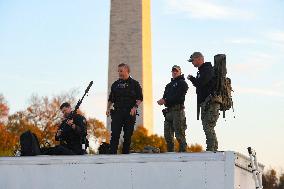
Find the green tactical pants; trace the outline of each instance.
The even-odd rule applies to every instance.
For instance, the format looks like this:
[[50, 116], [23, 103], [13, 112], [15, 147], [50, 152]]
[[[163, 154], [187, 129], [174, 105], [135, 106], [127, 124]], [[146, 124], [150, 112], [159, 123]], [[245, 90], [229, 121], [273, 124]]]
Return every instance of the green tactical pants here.
[[219, 117], [220, 104], [215, 102], [210, 101], [206, 103], [201, 103], [201, 117], [204, 133], [205, 131], [206, 138], [206, 142], [207, 146], [206, 151], [217, 151], [218, 149], [218, 143], [215, 131], [215, 127], [218, 119]]
[[169, 111], [165, 114], [164, 129], [164, 136], [167, 144], [167, 148], [168, 152], [173, 152], [174, 150], [174, 134], [179, 144], [179, 151], [181, 152], [185, 152], [187, 147], [187, 145], [185, 135], [185, 131], [187, 127], [186, 123], [186, 119], [184, 109], [177, 106], [169, 109]]

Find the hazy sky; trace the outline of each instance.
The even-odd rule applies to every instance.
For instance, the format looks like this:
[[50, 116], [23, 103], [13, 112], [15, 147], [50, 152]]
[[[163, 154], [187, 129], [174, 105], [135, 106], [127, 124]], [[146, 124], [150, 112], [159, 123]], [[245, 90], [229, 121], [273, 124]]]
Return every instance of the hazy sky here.
[[[165, 86], [170, 80], [171, 74], [171, 66], [175, 64], [180, 65], [184, 74], [196, 74], [196, 69], [186, 61], [193, 51], [202, 51], [207, 61], [212, 61], [215, 54], [223, 53], [227, 55], [228, 72], [233, 84], [235, 113], [227, 112], [227, 119], [220, 118], [216, 128], [219, 141], [219, 150], [232, 150], [247, 154], [246, 147], [251, 146], [256, 149], [259, 160], [267, 166], [277, 168], [284, 167], [284, 66], [284, 0], [240, 0], [236, 1], [206, 0], [195, 1], [191, 0], [152, 0], [152, 47], [154, 107], [154, 129], [156, 133], [163, 135], [163, 117], [161, 113], [162, 108], [157, 106], [155, 102], [161, 97]], [[94, 80], [94, 85], [82, 106], [88, 116], [95, 117], [105, 122], [105, 112], [107, 96], [107, 76], [110, 0], [59, 0], [38, 1], [34, 0], [0, 0], [0, 78], [1, 82], [0, 91], [8, 101], [12, 113], [23, 109], [27, 106], [29, 97], [33, 94], [52, 96], [75, 88], [80, 90], [79, 97], [90, 80]], [[188, 128], [186, 132], [189, 143], [198, 143], [205, 146], [205, 138], [201, 122], [196, 120], [196, 96], [194, 87], [189, 83], [190, 88], [186, 98], [186, 111]]]

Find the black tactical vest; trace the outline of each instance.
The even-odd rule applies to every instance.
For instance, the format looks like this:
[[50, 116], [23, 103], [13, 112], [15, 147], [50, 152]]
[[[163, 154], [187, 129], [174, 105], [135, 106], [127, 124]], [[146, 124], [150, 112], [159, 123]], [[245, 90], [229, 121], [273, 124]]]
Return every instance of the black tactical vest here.
[[117, 81], [113, 89], [114, 101], [114, 108], [117, 109], [130, 109], [135, 105], [136, 101], [135, 83], [134, 82], [130, 77], [128, 80], [121, 80], [121, 79]]

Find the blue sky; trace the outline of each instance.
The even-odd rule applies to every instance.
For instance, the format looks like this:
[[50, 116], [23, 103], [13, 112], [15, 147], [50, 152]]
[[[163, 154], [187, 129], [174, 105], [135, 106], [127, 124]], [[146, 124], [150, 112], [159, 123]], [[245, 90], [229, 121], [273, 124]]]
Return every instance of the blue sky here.
[[[155, 101], [162, 97], [163, 88], [170, 79], [170, 69], [172, 65], [177, 64], [181, 66], [184, 74], [196, 74], [196, 69], [186, 61], [192, 51], [202, 51], [207, 61], [212, 61], [215, 54], [220, 53], [226, 53], [229, 75], [232, 79], [234, 92], [235, 113], [228, 112], [226, 119], [219, 119], [217, 128], [220, 150], [232, 150], [247, 154], [246, 149], [250, 145], [257, 150], [259, 160], [266, 165], [279, 169], [284, 167], [284, 152], [281, 148], [284, 144], [284, 78], [283, 74], [284, 64], [284, 1], [278, 0], [267, 1], [259, 0], [240, 0], [236, 1], [206, 0], [195, 1], [191, 0], [152, 0], [152, 50], [155, 125], [154, 129], [156, 133], [163, 135], [163, 118], [161, 112], [161, 107], [156, 106]], [[29, 97], [33, 94], [52, 96], [75, 88], [82, 92], [91, 79], [95, 82], [89, 96], [82, 106], [87, 115], [105, 121], [105, 109], [106, 105], [109, 23], [110, 0], [90, 0], [80, 1], [54, 0], [44, 1], [28, 0], [24, 1], [16, 0], [0, 0], [0, 57], [1, 79], [0, 91], [8, 101], [11, 109], [10, 113], [23, 109], [27, 106]], [[186, 111], [188, 128], [187, 137], [189, 143], [199, 143], [205, 146], [205, 138], [200, 121], [196, 120], [196, 105], [195, 89], [190, 85], [189, 91], [186, 98]]]

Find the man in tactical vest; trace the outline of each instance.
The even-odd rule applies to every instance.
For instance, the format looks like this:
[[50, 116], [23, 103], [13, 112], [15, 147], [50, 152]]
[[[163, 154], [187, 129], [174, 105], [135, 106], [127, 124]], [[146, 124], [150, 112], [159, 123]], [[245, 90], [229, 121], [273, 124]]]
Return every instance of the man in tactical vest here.
[[187, 92], [188, 86], [185, 80], [184, 75], [181, 74], [181, 68], [175, 64], [172, 68], [172, 78], [170, 83], [166, 85], [165, 92], [164, 90], [163, 98], [156, 102], [160, 105], [165, 105], [166, 107], [163, 112], [165, 118], [164, 125], [164, 136], [167, 144], [167, 148], [168, 152], [174, 152], [174, 133], [179, 143], [179, 152], [186, 152], [187, 145], [185, 135], [185, 131], [187, 127], [186, 123], [186, 119], [184, 110], [184, 106], [185, 96]]
[[190, 57], [189, 62], [192, 62], [193, 66], [199, 69], [196, 77], [191, 76], [193, 75], [188, 75], [187, 79], [188, 78], [196, 88], [197, 97], [198, 115], [201, 106], [201, 118], [203, 127], [206, 137], [206, 142], [207, 146], [206, 151], [218, 151], [218, 143], [216, 135], [214, 128], [216, 124], [219, 117], [220, 104], [214, 101], [212, 97], [214, 94], [215, 81], [214, 80], [214, 70], [210, 62], [204, 62], [204, 56], [199, 52], [194, 52]]
[[[129, 154], [129, 150], [131, 142], [131, 136], [132, 136], [136, 119], [137, 110], [143, 99], [142, 90], [141, 86], [140, 86], [139, 82], [130, 77], [130, 68], [127, 64], [123, 63], [118, 65], [118, 69], [119, 79], [112, 84], [111, 89], [108, 100], [106, 115], [111, 117], [112, 121], [111, 122], [111, 133], [110, 150], [112, 154], [116, 154], [118, 148], [119, 140], [122, 128], [124, 133], [124, 139], [122, 151], [123, 154]], [[114, 109], [112, 110], [110, 109], [113, 104]]]

